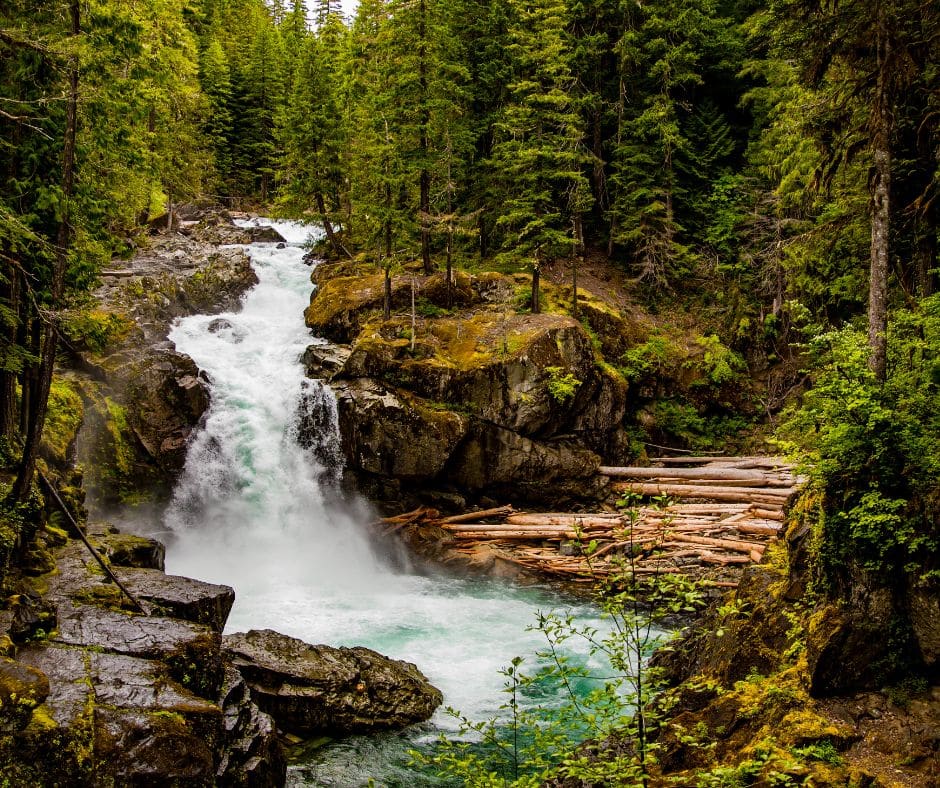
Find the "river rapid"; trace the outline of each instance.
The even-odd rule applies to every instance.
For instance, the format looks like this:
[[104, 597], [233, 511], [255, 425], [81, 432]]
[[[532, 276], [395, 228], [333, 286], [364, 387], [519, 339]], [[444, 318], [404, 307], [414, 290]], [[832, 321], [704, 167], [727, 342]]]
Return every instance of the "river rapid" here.
[[[210, 377], [211, 405], [203, 424], [191, 442], [184, 470], [164, 519], [169, 532], [167, 571], [234, 586], [237, 597], [226, 632], [268, 628], [314, 643], [367, 646], [389, 656], [414, 662], [445, 695], [445, 703], [477, 721], [501, 714], [504, 678], [499, 672], [514, 656], [525, 656], [530, 670], [538, 663], [534, 653], [546, 644], [541, 633], [531, 630], [539, 610], [563, 608], [600, 627], [593, 608], [561, 597], [548, 589], [516, 587], [495, 581], [474, 580], [397, 571], [369, 544], [365, 528], [374, 515], [365, 501], [336, 493], [335, 478], [341, 471], [335, 400], [327, 385], [306, 379], [299, 359], [305, 348], [316, 341], [302, 319], [312, 287], [303, 244], [314, 229], [292, 222], [254, 220], [274, 226], [289, 243], [281, 248], [271, 242], [247, 247], [260, 282], [244, 298], [240, 311], [213, 316], [198, 315], [178, 320], [169, 337], [187, 355]], [[455, 732], [457, 723], [442, 710], [429, 723], [400, 733], [350, 739], [329, 744], [299, 758], [290, 769], [289, 785], [325, 785], [354, 788], [374, 777], [377, 785], [420, 785], [423, 781], [408, 768], [406, 750], [432, 741], [440, 731]], [[313, 412], [321, 433], [298, 442], [302, 416]], [[590, 665], [586, 645], [572, 640], [566, 644], [570, 658]]]

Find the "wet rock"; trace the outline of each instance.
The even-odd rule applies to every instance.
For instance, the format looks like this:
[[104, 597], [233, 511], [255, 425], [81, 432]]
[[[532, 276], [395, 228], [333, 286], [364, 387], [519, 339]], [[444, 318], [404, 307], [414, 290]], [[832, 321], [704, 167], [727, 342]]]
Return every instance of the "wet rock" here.
[[232, 324], [229, 320], [222, 318], [216, 318], [209, 323], [207, 330], [211, 333], [217, 333], [222, 330], [229, 330], [233, 328]]
[[567, 494], [577, 498], [590, 495], [592, 485], [597, 485], [594, 493], [599, 494], [604, 484], [596, 477], [601, 457], [573, 443], [562, 442], [551, 444], [532, 440], [515, 432], [485, 423], [478, 427], [470, 440], [463, 443], [450, 464], [448, 478], [462, 489], [501, 492], [513, 499], [531, 496], [539, 500], [556, 499]]
[[257, 706], [272, 715], [282, 729], [304, 735], [324, 734], [342, 735], [403, 727], [429, 718], [442, 701], [442, 696], [413, 664], [390, 659], [366, 648], [335, 648], [311, 645], [269, 630], [254, 631], [224, 637], [224, 646], [229, 659], [245, 678]]
[[328, 379], [342, 369], [348, 359], [351, 352], [351, 348], [330, 344], [313, 344], [308, 347], [301, 358], [307, 376], [311, 378]]
[[811, 694], [817, 697], [827, 696], [880, 685], [891, 678], [885, 671], [885, 659], [892, 647], [887, 636], [894, 616], [893, 594], [887, 588], [868, 590], [857, 587], [850, 603], [833, 602], [813, 615], [807, 638], [806, 654]]
[[218, 705], [198, 697], [173, 681], [162, 671], [159, 663], [119, 655], [90, 652], [89, 656], [91, 680], [96, 700], [94, 749], [99, 766], [99, 780], [104, 776], [113, 777], [119, 784], [136, 785], [169, 784], [209, 786], [214, 784], [214, 751], [222, 737], [222, 714]]
[[157, 540], [132, 534], [121, 533], [97, 536], [95, 540], [100, 552], [109, 560], [112, 566], [159, 570], [163, 571], [165, 560], [165, 546]]
[[915, 589], [908, 593], [911, 622], [915, 639], [919, 648], [921, 657], [925, 665], [930, 668], [940, 665], [940, 592], [931, 592], [925, 589]]
[[248, 228], [248, 232], [252, 243], [275, 243], [279, 244], [279, 248], [284, 248], [286, 245], [285, 239], [278, 233], [276, 229], [270, 226], [253, 226]]
[[222, 716], [219, 706], [192, 693], [172, 680], [160, 662], [76, 647], [45, 644], [23, 649], [18, 660], [48, 675], [51, 690], [44, 704], [36, 709], [29, 727], [15, 741], [17, 749], [16, 767], [23, 781], [16, 784], [80, 785], [213, 785], [215, 750], [221, 740]]
[[122, 582], [134, 596], [156, 607], [161, 613], [177, 618], [207, 626], [215, 632], [221, 633], [235, 599], [234, 590], [229, 586], [213, 584], [181, 576], [169, 575], [155, 569], [127, 569], [120, 574]]
[[456, 412], [433, 410], [416, 397], [388, 390], [368, 380], [353, 380], [334, 387], [337, 393], [340, 431], [348, 465], [368, 473], [405, 479], [431, 479], [441, 473], [455, 449], [468, 432], [468, 420]]
[[221, 693], [221, 704], [223, 712], [223, 740], [222, 757], [217, 768], [217, 781], [220, 786], [250, 786], [254, 788], [275, 788], [283, 785], [286, 778], [286, 761], [273, 719], [258, 708], [251, 698], [250, 690], [242, 676], [234, 667], [227, 666]]
[[209, 788], [215, 785], [215, 770], [212, 747], [204, 738], [190, 729], [186, 720], [171, 708], [148, 712], [131, 709], [117, 709], [101, 708], [95, 713], [95, 755], [99, 758], [95, 784], [135, 786], [185, 786], [189, 788]]
[[302, 382], [294, 429], [297, 442], [303, 448], [310, 452], [321, 470], [319, 477], [321, 484], [337, 483], [341, 478], [345, 463], [345, 458], [338, 427], [339, 421], [336, 399], [332, 391], [322, 381], [307, 379]]
[[33, 667], [8, 658], [0, 658], [0, 734], [9, 734], [24, 728], [31, 718], [33, 709], [43, 703], [50, 691], [49, 681], [42, 672]]

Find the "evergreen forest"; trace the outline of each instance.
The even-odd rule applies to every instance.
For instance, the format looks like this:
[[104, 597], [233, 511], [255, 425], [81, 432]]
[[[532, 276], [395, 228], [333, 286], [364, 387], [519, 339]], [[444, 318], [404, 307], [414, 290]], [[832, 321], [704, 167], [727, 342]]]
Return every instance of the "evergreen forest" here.
[[[857, 600], [857, 589], [888, 589], [896, 626], [872, 635], [888, 644], [877, 674], [886, 682], [937, 683], [938, 660], [914, 646], [912, 599], [940, 611], [940, 4], [923, 0], [363, 0], [347, 15], [336, 0], [3, 0], [0, 12], [0, 442], [5, 508], [27, 512], [54, 397], [57, 359], [95, 328], [81, 319], [103, 270], [133, 256], [151, 232], [173, 230], [181, 206], [210, 205], [320, 223], [326, 232], [316, 252], [333, 261], [355, 260], [384, 273], [389, 301], [394, 274], [491, 271], [532, 277], [521, 311], [553, 310], [579, 319], [579, 277], [598, 260], [624, 273], [633, 299], [651, 314], [697, 324], [716, 385], [748, 376], [758, 392], [743, 414], [731, 406], [710, 422], [686, 404], [670, 406], [668, 436], [690, 449], [723, 448], [759, 435], [808, 464], [811, 482], [800, 521], [811, 531], [808, 585], [819, 600]], [[669, 343], [650, 340], [613, 360], [631, 382], [655, 374]], [[539, 301], [539, 276], [563, 272], [565, 303]]]

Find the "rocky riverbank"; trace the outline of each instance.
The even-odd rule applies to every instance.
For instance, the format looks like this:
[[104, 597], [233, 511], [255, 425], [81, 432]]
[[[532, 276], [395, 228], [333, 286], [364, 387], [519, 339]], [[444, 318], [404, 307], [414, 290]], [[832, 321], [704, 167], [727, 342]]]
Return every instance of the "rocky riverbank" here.
[[[96, 519], [82, 527], [100, 562], [77, 536], [64, 513], [38, 496], [26, 516], [32, 527], [3, 567], [3, 587], [15, 593], [0, 615], [0, 772], [15, 785], [283, 785], [286, 768], [280, 733], [302, 738], [345, 735], [355, 731], [396, 728], [429, 718], [442, 698], [415, 666], [366, 650], [313, 646], [270, 632], [221, 637], [234, 597], [232, 588], [164, 574], [164, 547], [156, 540], [125, 534]], [[96, 305], [69, 315], [70, 365], [60, 378], [50, 413], [42, 466], [73, 516], [84, 519], [82, 473], [72, 465], [77, 457], [86, 461], [88, 485], [98, 505], [137, 503], [165, 495], [183, 464], [187, 439], [209, 404], [204, 379], [192, 361], [165, 340], [172, 319], [193, 312], [211, 313], [233, 308], [256, 279], [244, 251], [217, 244], [281, 240], [268, 229], [239, 230], [224, 216], [212, 214], [184, 224], [182, 234], [156, 237], [147, 252], [105, 274]]]

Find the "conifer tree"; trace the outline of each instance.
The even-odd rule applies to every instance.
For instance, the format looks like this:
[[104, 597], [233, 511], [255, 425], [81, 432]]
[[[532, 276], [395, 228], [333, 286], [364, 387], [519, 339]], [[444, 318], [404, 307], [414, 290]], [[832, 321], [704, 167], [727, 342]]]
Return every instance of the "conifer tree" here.
[[568, 20], [565, 4], [559, 0], [541, 0], [534, 4], [511, 1], [510, 50], [514, 68], [508, 101], [494, 125], [494, 143], [489, 167], [505, 181], [505, 199], [498, 210], [497, 227], [504, 231], [503, 253], [516, 260], [539, 261], [569, 255], [576, 247], [580, 217], [590, 204], [589, 189], [583, 170], [590, 158], [583, 145], [585, 131], [573, 97], [575, 85], [570, 66], [571, 54], [566, 33]]

